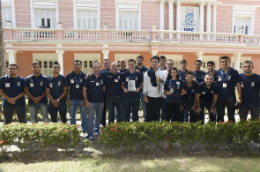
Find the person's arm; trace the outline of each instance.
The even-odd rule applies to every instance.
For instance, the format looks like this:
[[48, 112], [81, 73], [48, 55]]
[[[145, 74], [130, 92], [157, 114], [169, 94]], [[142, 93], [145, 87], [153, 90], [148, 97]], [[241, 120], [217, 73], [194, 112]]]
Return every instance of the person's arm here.
[[124, 93], [128, 93], [126, 88], [125, 87], [125, 83], [123, 82], [121, 82], [121, 88], [123, 89]]
[[87, 98], [87, 87], [83, 86], [83, 95], [86, 108], [89, 109], [91, 108], [91, 105]]
[[183, 96], [185, 92], [184, 93], [184, 89], [182, 89], [180, 95]]
[[196, 112], [194, 112], [200, 114], [198, 113], [202, 112], [202, 110], [200, 106], [200, 98], [201, 94], [197, 93], [196, 94], [196, 101], [198, 106]]
[[2, 96], [3, 97], [11, 104], [15, 104], [16, 103], [14, 99], [15, 98], [11, 98], [6, 95], [3, 89], [0, 89], [0, 93]]
[[210, 108], [210, 113], [214, 113], [212, 114], [216, 115], [215, 106], [217, 102], [218, 98], [218, 94], [214, 94], [214, 98], [211, 109]]
[[67, 87], [63, 87], [63, 92], [58, 99], [60, 100], [66, 96], [68, 87], [66, 86]]
[[144, 101], [145, 103], [149, 103], [147, 96], [148, 92], [148, 81], [149, 83], [148, 78], [149, 80], [147, 73], [147, 71], [144, 75], [143, 89]]
[[58, 101], [53, 99], [52, 95], [50, 93], [50, 88], [46, 88], [46, 92], [47, 96], [51, 102], [54, 106], [55, 107], [57, 108], [59, 106], [59, 102]]
[[38, 103], [35, 97], [33, 96], [32, 95], [29, 90], [29, 87], [24, 87], [24, 91], [27, 96], [31, 99], [32, 99], [34, 103]]
[[139, 92], [143, 87], [143, 82], [139, 84], [141, 85], [136, 89], [136, 93], [140, 93]]
[[238, 103], [240, 103], [241, 105], [242, 101], [242, 90], [241, 83], [236, 83], [237, 90], [238, 94]]

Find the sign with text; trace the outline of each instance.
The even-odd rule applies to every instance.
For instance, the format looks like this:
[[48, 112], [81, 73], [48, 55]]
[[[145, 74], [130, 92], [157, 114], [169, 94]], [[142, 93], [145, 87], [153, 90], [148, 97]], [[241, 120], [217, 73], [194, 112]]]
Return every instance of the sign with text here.
[[182, 23], [181, 27], [182, 31], [197, 32], [199, 31], [199, 17], [200, 19], [199, 12], [199, 7], [182, 6], [181, 9]]

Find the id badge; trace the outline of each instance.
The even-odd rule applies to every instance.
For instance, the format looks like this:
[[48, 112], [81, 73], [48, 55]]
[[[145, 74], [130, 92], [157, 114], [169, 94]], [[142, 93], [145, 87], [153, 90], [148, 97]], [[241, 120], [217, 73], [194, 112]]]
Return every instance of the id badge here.
[[227, 83], [223, 83], [223, 88], [227, 88]]
[[79, 84], [76, 84], [76, 89], [79, 89], [80, 88]]
[[195, 75], [193, 80], [196, 81], [196, 77]]
[[187, 90], [184, 90], [184, 94], [187, 94]]
[[220, 77], [218, 77], [218, 81], [222, 81], [222, 78]]
[[207, 93], [203, 91], [202, 94], [203, 95], [205, 95]]
[[96, 82], [96, 86], [100, 86], [100, 83], [98, 82]]
[[10, 83], [5, 83], [5, 87], [10, 87]]
[[113, 81], [117, 83], [118, 81], [118, 79], [113, 79], [115, 80]]
[[53, 86], [53, 84], [51, 83], [49, 83], [50, 88], [54, 87]]
[[30, 87], [34, 87], [34, 83], [30, 83]]
[[129, 77], [126, 77], [126, 82], [130, 81], [129, 80]]
[[174, 93], [172, 92], [174, 92], [174, 88], [170, 88], [170, 92]]
[[74, 83], [74, 79], [70, 79], [70, 83], [73, 84]]

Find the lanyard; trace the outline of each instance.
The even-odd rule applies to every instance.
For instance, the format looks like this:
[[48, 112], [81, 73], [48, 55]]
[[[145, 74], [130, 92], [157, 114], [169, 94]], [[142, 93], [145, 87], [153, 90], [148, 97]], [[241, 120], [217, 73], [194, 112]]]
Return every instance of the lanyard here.
[[187, 70], [185, 70], [185, 72], [180, 71], [182, 72], [182, 79], [185, 79], [186, 74]]
[[223, 82], [227, 82], [225, 81], [227, 80], [230, 69], [228, 69], [227, 73], [225, 75], [225, 79], [224, 77], [224, 73], [222, 69], [221, 70], [221, 74]]
[[129, 71], [130, 80], [135, 80], [135, 77], [136, 71], [134, 71], [133, 76]]
[[189, 86], [188, 88], [188, 84], [187, 87], [188, 95], [190, 95], [192, 91], [192, 89], [193, 83], [190, 88]]
[[77, 78], [74, 72], [75, 82], [78, 83], [78, 80], [79, 79], [80, 79], [81, 75], [81, 73], [80, 71], [79, 77], [77, 80]]
[[172, 81], [172, 79], [170, 79], [170, 85], [168, 86], [171, 86], [173, 87], [172, 88], [176, 85], [172, 85], [174, 86], [171, 85]]

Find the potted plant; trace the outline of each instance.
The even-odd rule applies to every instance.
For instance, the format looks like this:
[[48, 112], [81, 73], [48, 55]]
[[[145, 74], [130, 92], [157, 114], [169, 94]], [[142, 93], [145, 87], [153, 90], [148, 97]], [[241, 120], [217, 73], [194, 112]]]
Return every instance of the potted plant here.
[[62, 26], [62, 22], [57, 22], [58, 28], [61, 28]]
[[103, 24], [104, 29], [107, 29], [108, 24], [106, 23]]
[[12, 21], [8, 20], [6, 20], [6, 23], [10, 29], [11, 25], [12, 27]]

